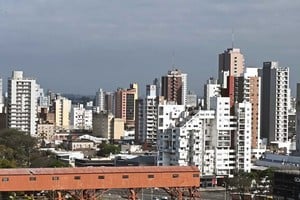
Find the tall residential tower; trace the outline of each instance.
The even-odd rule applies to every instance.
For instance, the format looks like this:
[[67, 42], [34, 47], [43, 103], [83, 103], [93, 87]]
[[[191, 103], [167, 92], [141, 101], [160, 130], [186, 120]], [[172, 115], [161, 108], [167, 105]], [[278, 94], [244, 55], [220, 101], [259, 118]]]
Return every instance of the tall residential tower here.
[[289, 67], [279, 67], [278, 62], [264, 62], [262, 72], [262, 89], [261, 122], [261, 136], [268, 139], [268, 143], [275, 141], [276, 142], [288, 142], [288, 113], [289, 93]]
[[36, 91], [37, 89], [36, 80], [29, 78], [25, 78], [22, 71], [13, 71], [12, 76], [8, 81], [8, 100], [7, 105], [8, 113], [7, 124], [8, 128], [15, 128], [25, 132], [32, 136], [36, 136], [37, 120], [37, 98]]

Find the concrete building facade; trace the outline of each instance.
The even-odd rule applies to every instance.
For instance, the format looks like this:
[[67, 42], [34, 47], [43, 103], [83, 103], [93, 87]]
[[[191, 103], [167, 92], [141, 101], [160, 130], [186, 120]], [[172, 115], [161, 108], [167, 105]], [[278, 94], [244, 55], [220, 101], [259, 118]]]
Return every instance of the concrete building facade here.
[[84, 130], [92, 130], [93, 126], [93, 118], [92, 120], [93, 115], [92, 110], [88, 109], [85, 109], [83, 104], [78, 104], [80, 105], [72, 105], [71, 111], [70, 118], [71, 129]]
[[273, 142], [279, 142], [283, 143], [288, 142], [288, 116], [289, 92], [289, 67], [279, 67], [278, 62], [264, 62], [262, 72], [262, 96], [261, 103], [262, 101], [261, 110], [261, 137], [268, 139], [268, 143]]
[[187, 74], [182, 73], [180, 70], [176, 69], [172, 70], [170, 70], [166, 76], [162, 76], [161, 81], [162, 82], [161, 95], [164, 96], [165, 100], [175, 102], [180, 105], [184, 105], [186, 104], [187, 86]]
[[71, 104], [72, 106], [71, 100], [68, 99], [64, 97], [58, 96], [54, 103], [55, 113], [55, 126], [57, 130], [69, 130], [70, 128], [70, 120]]
[[236, 166], [236, 160], [234, 147], [231, 142], [234, 141], [233, 134], [236, 130], [236, 118], [230, 114], [230, 97], [212, 97], [211, 100], [211, 110], [215, 110], [215, 114], [216, 118], [212, 123], [211, 142], [211, 148], [215, 150], [215, 173], [217, 177], [221, 177], [225, 175], [232, 177]]
[[220, 76], [222, 72], [227, 71], [229, 71], [229, 76], [238, 77], [244, 76], [243, 75], [244, 71], [244, 67], [245, 63], [244, 57], [239, 48], [228, 48], [228, 49], [223, 52], [224, 53], [219, 54], [219, 79], [221, 78]]
[[98, 113], [104, 111], [105, 109], [105, 93], [103, 89], [101, 88], [96, 92], [95, 103], [96, 110]]
[[108, 139], [112, 139], [113, 137], [113, 119], [114, 117], [112, 113], [105, 112], [101, 112], [99, 113], [93, 113], [93, 134], [94, 136]]
[[251, 107], [252, 111], [251, 115], [252, 117], [251, 122], [252, 120], [251, 127], [251, 139], [252, 137], [251, 145], [252, 149], [255, 149], [260, 148], [260, 119], [261, 93], [261, 77], [260, 77], [258, 72], [259, 68], [246, 68], [246, 72], [244, 74], [244, 94], [243, 101], [251, 103]]
[[204, 86], [204, 109], [206, 110], [210, 110], [210, 98], [213, 97], [217, 97], [221, 95], [220, 86], [220, 84], [218, 84], [218, 80], [215, 79], [211, 77], [211, 78], [207, 80], [207, 82]]
[[130, 88], [128, 89], [123, 89], [119, 88], [115, 93], [115, 116], [116, 118], [120, 118], [124, 120], [126, 128], [129, 129], [133, 129], [135, 124], [135, 115], [136, 101], [138, 97], [138, 87], [136, 83], [132, 84], [130, 84]]
[[251, 171], [251, 140], [252, 136], [251, 135], [252, 125], [251, 121], [252, 115], [252, 106], [250, 102], [244, 102], [242, 103], [238, 103], [235, 107], [236, 111], [237, 123], [237, 128], [235, 136], [235, 140], [236, 160], [236, 169], [240, 171], [249, 172]]
[[300, 156], [300, 83], [297, 83], [297, 89], [296, 106], [296, 150]]
[[32, 136], [36, 136], [37, 130], [36, 131], [37, 125], [37, 87], [36, 80], [29, 78], [25, 78], [22, 71], [13, 71], [12, 76], [8, 81], [8, 98], [7, 107], [8, 111], [7, 115], [7, 124], [8, 128], [15, 128], [20, 130]]

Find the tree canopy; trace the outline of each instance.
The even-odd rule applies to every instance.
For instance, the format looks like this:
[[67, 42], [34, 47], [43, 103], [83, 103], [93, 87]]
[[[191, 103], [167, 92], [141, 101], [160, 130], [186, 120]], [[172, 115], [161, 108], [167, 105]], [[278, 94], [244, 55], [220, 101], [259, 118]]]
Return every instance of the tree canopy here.
[[17, 167], [21, 168], [26, 167], [65, 167], [69, 165], [56, 159], [54, 155], [49, 152], [45, 153], [38, 150], [37, 146], [38, 142], [37, 139], [21, 131], [14, 129], [7, 129], [0, 131], [0, 168], [13, 168]]
[[120, 153], [121, 149], [120, 146], [112, 144], [103, 143], [99, 145], [100, 150], [97, 153], [97, 155], [104, 157], [106, 157], [110, 155], [112, 152], [112, 154], [116, 154]]

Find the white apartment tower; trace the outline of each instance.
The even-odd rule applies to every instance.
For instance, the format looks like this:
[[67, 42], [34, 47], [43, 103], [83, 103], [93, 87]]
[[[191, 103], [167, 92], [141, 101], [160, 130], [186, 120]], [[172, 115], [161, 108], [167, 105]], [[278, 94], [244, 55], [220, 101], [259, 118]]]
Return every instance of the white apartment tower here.
[[0, 105], [3, 104], [3, 88], [2, 79], [0, 76]]
[[147, 85], [146, 92], [146, 97], [144, 107], [144, 127], [145, 135], [144, 137], [147, 142], [154, 144], [156, 144], [157, 140], [157, 115], [158, 99], [156, 95], [156, 85]]
[[218, 84], [218, 80], [215, 79], [211, 77], [204, 86], [204, 109], [206, 110], [210, 110], [210, 98], [212, 97], [216, 97], [220, 96], [220, 84]]
[[211, 146], [215, 151], [215, 173], [217, 177], [227, 175], [232, 177], [234, 172], [236, 160], [235, 159], [235, 151], [231, 145], [232, 138], [232, 134], [236, 129], [236, 118], [230, 115], [230, 97], [211, 97], [211, 109], [215, 111], [215, 119], [212, 124], [211, 141]]
[[36, 136], [37, 114], [37, 102], [36, 93], [37, 91], [36, 80], [29, 78], [25, 78], [22, 71], [12, 71], [12, 77], [8, 81], [8, 100], [7, 105], [8, 113], [7, 124], [9, 128], [15, 128], [25, 132], [32, 136]]
[[261, 103], [262, 101], [261, 112], [261, 136], [268, 139], [268, 143], [275, 141], [275, 142], [284, 143], [288, 141], [288, 105], [290, 100], [289, 97], [289, 67], [279, 67], [278, 62], [264, 62], [262, 72], [262, 96]]
[[93, 117], [92, 110], [86, 109], [84, 108], [83, 104], [78, 104], [80, 105], [72, 105], [71, 116], [71, 121], [72, 129], [87, 130], [92, 130], [93, 126], [92, 121], [93, 123], [92, 115]]
[[296, 149], [298, 154], [300, 154], [300, 83], [297, 83], [297, 89], [296, 106]]
[[0, 113], [4, 112], [3, 111], [4, 105], [3, 90], [2, 78], [0, 76]]
[[[186, 117], [179, 121], [176, 127], [171, 127], [164, 131], [163, 136], [160, 140], [163, 141], [163, 149], [159, 148], [159, 155], [163, 155], [160, 163], [164, 165], [172, 165], [185, 166], [194, 165], [198, 167], [202, 174], [206, 175], [208, 174], [212, 175], [214, 171], [214, 161], [209, 162], [207, 159], [204, 160], [206, 150], [205, 141], [206, 137], [206, 133], [210, 132], [210, 127], [209, 120], [214, 119], [215, 115], [214, 111], [209, 111], [199, 110], [195, 115]], [[211, 167], [213, 169], [208, 169]]]
[[242, 102], [244, 103], [238, 103], [235, 107], [235, 114], [237, 118], [237, 128], [234, 141], [236, 152], [236, 166], [237, 170], [246, 172], [250, 172], [251, 170], [251, 127], [252, 109], [251, 111], [252, 106], [251, 103], [247, 102]]
[[96, 93], [95, 103], [96, 109], [96, 110], [98, 113], [105, 110], [105, 93], [101, 87]]
[[157, 165], [163, 166], [164, 165], [176, 165], [177, 161], [176, 156], [176, 146], [178, 142], [178, 138], [176, 138], [176, 127], [186, 116], [185, 110], [185, 106], [183, 105], [167, 104], [167, 102], [166, 101], [161, 104], [159, 104], [158, 109], [158, 123], [157, 142], [158, 156]]

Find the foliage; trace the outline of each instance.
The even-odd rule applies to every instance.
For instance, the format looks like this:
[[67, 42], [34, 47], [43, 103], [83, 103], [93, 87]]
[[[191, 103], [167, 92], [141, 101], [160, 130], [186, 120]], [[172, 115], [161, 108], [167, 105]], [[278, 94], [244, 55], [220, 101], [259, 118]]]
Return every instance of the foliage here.
[[249, 192], [251, 188], [252, 182], [254, 178], [253, 174], [240, 171], [234, 175], [234, 178], [228, 179], [228, 183], [227, 184], [240, 195], [240, 199], [244, 200], [244, 193], [245, 193]]
[[[237, 192], [239, 195], [241, 200], [245, 198], [243, 194], [249, 192], [257, 191], [255, 192], [258, 194], [264, 194], [271, 193], [272, 191], [272, 186], [274, 174], [274, 169], [272, 168], [268, 168], [267, 170], [261, 171], [257, 171], [249, 173], [244, 172], [240, 171], [234, 175], [234, 178], [228, 179], [228, 178], [225, 180], [226, 184], [226, 186], [231, 188], [233, 192]], [[267, 193], [264, 192], [267, 191]]]
[[35, 149], [37, 142], [37, 140], [29, 135], [15, 129], [6, 129], [2, 131], [0, 131], [0, 144], [1, 154], [2, 158], [7, 160], [7, 161], [11, 162], [10, 166], [13, 166], [13, 163], [15, 163], [17, 168], [18, 167], [25, 167], [29, 166], [30, 160], [30, 152], [31, 152]]
[[63, 162], [56, 159], [55, 155], [51, 154], [48, 152], [44, 152], [40, 151], [36, 148], [37, 146], [37, 139], [32, 137], [29, 135], [15, 129], [7, 129], [0, 131], [0, 168], [31, 167], [64, 167], [69, 166]]
[[112, 144], [103, 143], [99, 145], [100, 150], [97, 153], [98, 156], [105, 157], [109, 156], [112, 152], [112, 154], [116, 154], [120, 153], [121, 149], [121, 148], [122, 147]]
[[36, 152], [33, 154], [32, 155], [31, 159], [31, 163], [30, 167], [35, 168], [41, 167], [43, 168], [47, 167], [54, 168], [65, 167], [69, 167], [69, 164], [62, 161], [58, 160], [54, 154], [49, 151], [39, 151], [41, 152]]

